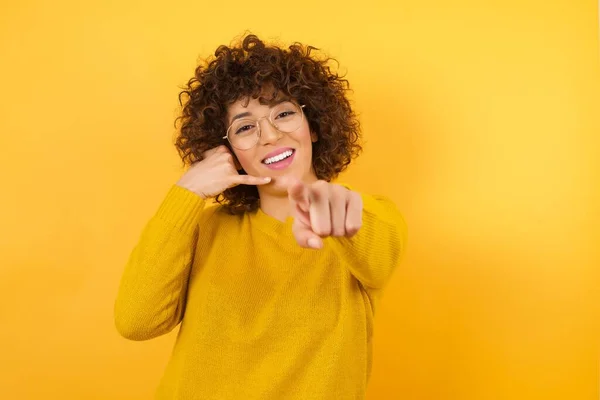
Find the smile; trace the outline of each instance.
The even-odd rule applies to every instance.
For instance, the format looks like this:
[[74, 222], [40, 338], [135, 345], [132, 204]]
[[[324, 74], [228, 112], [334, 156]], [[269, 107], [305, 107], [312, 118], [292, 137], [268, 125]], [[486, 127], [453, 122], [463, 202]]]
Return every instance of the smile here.
[[285, 149], [281, 149], [279, 154], [269, 153], [274, 154], [269, 157], [265, 158], [261, 163], [271, 170], [283, 170], [287, 168], [292, 164], [295, 157], [296, 150], [290, 148]]
[[290, 157], [294, 154], [294, 150], [287, 150], [275, 156], [267, 158], [262, 161], [264, 164], [269, 165], [282, 161]]

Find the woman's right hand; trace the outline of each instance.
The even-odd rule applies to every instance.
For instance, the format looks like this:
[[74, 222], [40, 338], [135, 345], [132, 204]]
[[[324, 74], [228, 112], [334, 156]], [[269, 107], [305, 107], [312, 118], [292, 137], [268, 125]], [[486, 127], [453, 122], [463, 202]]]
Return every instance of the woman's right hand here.
[[205, 199], [216, 196], [227, 189], [241, 184], [250, 185], [263, 185], [270, 182], [272, 178], [266, 177], [257, 177], [239, 174], [236, 168], [233, 156], [226, 146], [222, 145], [204, 152], [202, 160], [193, 164], [180, 179], [177, 183], [177, 185], [193, 192]]

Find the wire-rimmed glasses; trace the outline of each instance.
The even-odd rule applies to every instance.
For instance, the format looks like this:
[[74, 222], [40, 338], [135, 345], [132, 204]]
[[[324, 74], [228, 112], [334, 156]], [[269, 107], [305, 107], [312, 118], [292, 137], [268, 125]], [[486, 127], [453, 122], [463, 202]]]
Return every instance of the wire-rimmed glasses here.
[[280, 132], [285, 133], [291, 133], [300, 128], [303, 122], [304, 115], [303, 111], [304, 105], [299, 105], [290, 101], [285, 101], [273, 107], [269, 115], [259, 118], [239, 118], [234, 120], [229, 127], [226, 134], [223, 138], [229, 141], [232, 147], [241, 150], [247, 150], [253, 147], [258, 143], [261, 134], [260, 121], [266, 118], [273, 127]]

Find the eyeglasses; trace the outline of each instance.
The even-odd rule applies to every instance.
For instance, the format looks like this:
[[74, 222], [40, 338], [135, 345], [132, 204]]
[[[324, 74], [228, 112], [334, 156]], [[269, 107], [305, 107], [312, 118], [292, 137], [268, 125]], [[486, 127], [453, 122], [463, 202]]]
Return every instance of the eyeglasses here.
[[247, 150], [255, 146], [259, 140], [261, 135], [260, 120], [267, 119], [273, 128], [282, 133], [291, 133], [297, 130], [301, 127], [304, 116], [303, 111], [304, 105], [300, 105], [287, 101], [274, 106], [269, 115], [258, 119], [245, 118], [236, 120], [230, 125], [223, 139], [228, 140], [232, 147], [241, 150]]

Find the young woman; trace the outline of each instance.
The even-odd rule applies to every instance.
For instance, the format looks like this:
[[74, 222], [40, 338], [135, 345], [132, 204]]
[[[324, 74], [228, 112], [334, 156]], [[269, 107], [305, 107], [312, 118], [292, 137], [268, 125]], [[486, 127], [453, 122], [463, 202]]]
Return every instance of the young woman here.
[[[126, 265], [115, 307], [116, 327], [125, 338], [144, 341], [167, 333], [181, 323], [173, 353], [157, 393], [159, 399], [247, 400], [256, 399], [364, 399], [371, 368], [374, 306], [404, 251], [406, 225], [394, 204], [384, 198], [359, 193], [331, 182], [359, 152], [359, 124], [346, 96], [349, 84], [328, 67], [329, 60], [313, 56], [315, 48], [294, 44], [287, 49], [265, 44], [252, 34], [234, 47], [219, 46], [214, 56], [198, 67], [181, 96], [183, 109], [176, 147], [190, 168], [172, 188], [144, 230]], [[216, 198], [218, 204], [207, 204], [209, 198]]]

